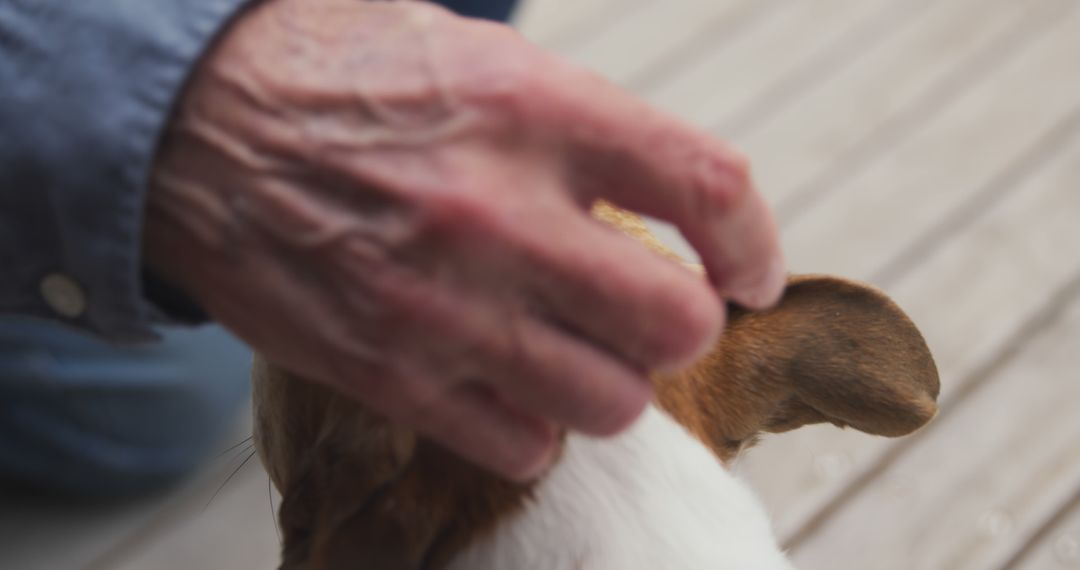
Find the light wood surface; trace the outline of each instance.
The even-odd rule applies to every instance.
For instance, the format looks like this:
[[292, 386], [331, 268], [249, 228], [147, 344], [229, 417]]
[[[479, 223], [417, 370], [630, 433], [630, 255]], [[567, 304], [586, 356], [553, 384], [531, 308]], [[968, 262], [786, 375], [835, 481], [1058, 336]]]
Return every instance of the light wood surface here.
[[[930, 427], [907, 439], [885, 440], [823, 426], [771, 437], [741, 460], [738, 471], [759, 492], [799, 568], [814, 570], [1080, 569], [1080, 209], [1080, 2], [1067, 0], [527, 0], [517, 23], [527, 37], [606, 76], [673, 114], [731, 141], [752, 158], [757, 184], [777, 209], [790, 266], [797, 271], [836, 273], [881, 285], [908, 311], [927, 337], [943, 375], [942, 412]], [[0, 496], [0, 568], [237, 569], [272, 568], [278, 547], [265, 474], [255, 462], [248, 463], [205, 511], [205, 501], [230, 468], [221, 463], [167, 497], [117, 507], [74, 508]], [[660, 236], [692, 256], [670, 227], [655, 223]]]

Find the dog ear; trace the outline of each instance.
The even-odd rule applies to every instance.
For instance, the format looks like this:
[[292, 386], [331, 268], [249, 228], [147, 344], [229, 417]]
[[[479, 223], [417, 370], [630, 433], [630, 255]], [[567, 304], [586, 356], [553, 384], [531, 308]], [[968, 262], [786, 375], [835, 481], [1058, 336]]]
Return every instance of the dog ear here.
[[387, 509], [393, 512], [393, 499], [387, 493], [407, 471], [413, 443], [400, 437], [400, 432], [370, 422], [354, 421], [365, 416], [358, 411], [351, 413], [340, 422], [334, 421], [345, 408], [356, 408], [339, 399], [326, 409], [329, 424], [310, 450], [293, 468], [293, 476], [283, 490], [279, 516], [282, 539], [282, 570], [350, 570], [355, 568], [420, 569], [419, 543], [424, 540], [422, 523], [414, 526], [393, 524], [396, 519], [383, 513]]
[[350, 570], [354, 569], [413, 570], [442, 567], [462, 548], [494, 527], [501, 518], [524, 507], [533, 485], [508, 482], [467, 462], [407, 429], [367, 411], [360, 405], [330, 389], [294, 375], [257, 357], [253, 371], [256, 425], [255, 438], [260, 455], [282, 497], [278, 518], [282, 539], [282, 560], [279, 570]]
[[422, 570], [445, 567], [461, 549], [493, 528], [498, 520], [523, 507], [532, 487], [506, 481], [463, 460], [427, 440], [418, 440], [408, 462], [394, 477], [374, 487], [370, 486], [365, 453], [347, 457], [321, 450], [311, 470], [284, 494], [280, 518], [284, 541], [281, 570]]
[[279, 570], [332, 570], [351, 568], [419, 568], [419, 562], [410, 559], [412, 535], [395, 526], [374, 524], [372, 512], [407, 469], [415, 453], [417, 443], [413, 434], [366, 412], [355, 403], [320, 384], [307, 381], [256, 356], [252, 374], [255, 408], [255, 441], [263, 463], [282, 496], [278, 517], [282, 540], [282, 561]]
[[688, 371], [659, 380], [659, 403], [727, 460], [762, 432], [784, 432], [807, 424], [827, 422], [844, 427], [849, 426], [871, 434], [893, 437], [911, 433], [935, 416], [939, 382], [936, 366], [924, 339], [909, 318], [884, 293], [865, 285], [828, 276], [791, 277], [781, 302], [773, 309], [755, 313], [730, 306], [728, 326], [714, 350]]

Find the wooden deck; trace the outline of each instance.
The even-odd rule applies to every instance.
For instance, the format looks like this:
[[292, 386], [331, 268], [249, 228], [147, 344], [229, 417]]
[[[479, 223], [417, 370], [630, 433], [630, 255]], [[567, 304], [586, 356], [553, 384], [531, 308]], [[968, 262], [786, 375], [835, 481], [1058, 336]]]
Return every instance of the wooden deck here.
[[[597, 70], [649, 100], [733, 142], [752, 157], [757, 181], [778, 212], [790, 265], [794, 271], [829, 272], [870, 281], [888, 290], [924, 330], [943, 375], [942, 413], [931, 426], [904, 440], [886, 440], [829, 428], [811, 428], [768, 439], [739, 463], [739, 472], [759, 491], [798, 567], [815, 570], [1080, 569], [1080, 2], [1072, 0], [530, 0], [518, 20], [527, 37]], [[273, 567], [277, 546], [266, 476], [252, 460], [204, 512], [206, 499], [231, 466], [224, 459], [172, 496], [105, 509], [65, 507], [0, 496], [0, 567], [15, 569], [259, 569]], [[658, 228], [668, 240], [677, 241], [668, 228]]]

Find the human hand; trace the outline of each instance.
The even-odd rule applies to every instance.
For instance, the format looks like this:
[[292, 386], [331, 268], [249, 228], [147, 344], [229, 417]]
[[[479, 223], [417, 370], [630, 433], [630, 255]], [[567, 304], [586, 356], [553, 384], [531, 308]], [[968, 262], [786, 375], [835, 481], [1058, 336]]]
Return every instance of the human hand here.
[[[683, 366], [709, 348], [723, 326], [723, 297], [759, 309], [775, 302], [785, 281], [774, 222], [750, 182], [745, 161], [726, 146], [654, 110], [596, 76], [542, 52], [505, 26], [465, 19], [423, 2], [380, 3], [351, 0], [270, 0], [244, 13], [203, 60], [182, 96], [153, 170], [144, 237], [146, 264], [192, 296], [214, 317], [279, 366], [326, 384], [509, 478], [528, 479], [540, 473], [554, 453], [562, 426], [604, 436], [625, 428], [652, 398], [648, 372]], [[589, 205], [600, 199], [675, 223], [700, 254], [712, 284], [589, 218]]]

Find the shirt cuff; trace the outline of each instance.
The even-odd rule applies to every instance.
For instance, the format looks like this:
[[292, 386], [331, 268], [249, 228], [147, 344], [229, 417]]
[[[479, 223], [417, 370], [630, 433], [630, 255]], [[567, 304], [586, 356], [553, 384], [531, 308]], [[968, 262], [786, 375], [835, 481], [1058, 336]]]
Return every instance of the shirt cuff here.
[[193, 66], [220, 30], [251, 0], [98, 0], [90, 3], [67, 0], [14, 0], [0, 4], [0, 111], [0, 261], [0, 312], [60, 319], [85, 330], [120, 342], [155, 338], [151, 324], [167, 318], [165, 311], [145, 299], [140, 248], [145, 191], [155, 151], [177, 96]]

